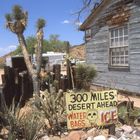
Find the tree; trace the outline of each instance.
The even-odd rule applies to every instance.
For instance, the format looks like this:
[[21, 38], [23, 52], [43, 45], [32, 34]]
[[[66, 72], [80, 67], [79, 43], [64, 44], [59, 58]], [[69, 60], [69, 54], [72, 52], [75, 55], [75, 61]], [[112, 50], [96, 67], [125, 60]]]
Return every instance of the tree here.
[[36, 53], [37, 65], [36, 69], [34, 69], [29, 57], [29, 54], [27, 50], [27, 43], [23, 34], [25, 30], [27, 25], [28, 13], [23, 11], [23, 10], [19, 5], [15, 5], [12, 10], [12, 12], [11, 14], [7, 14], [5, 15], [7, 28], [9, 28], [11, 32], [12, 32], [16, 34], [22, 51], [24, 58], [29, 74], [31, 77], [33, 82], [33, 86], [34, 94], [39, 94], [40, 89], [39, 84], [39, 75], [41, 68], [42, 50], [43, 42], [43, 38], [44, 32], [43, 34], [43, 29], [45, 26], [45, 20], [43, 19], [38, 19], [37, 24], [37, 30], [36, 37], [37, 41], [36, 48]]
[[[66, 46], [64, 42], [65, 41], [61, 41], [59, 38], [59, 35], [55, 34], [51, 34], [49, 37], [49, 40], [44, 39], [43, 42], [42, 54], [43, 53], [45, 53], [49, 51], [62, 52], [66, 52], [66, 47], [64, 46]], [[37, 41], [36, 37], [32, 36], [28, 36], [25, 40], [27, 45], [27, 50], [29, 54], [33, 54], [35, 50], [34, 49], [35, 45], [36, 46]], [[19, 45], [17, 49], [11, 54], [16, 55], [22, 54], [22, 51], [20, 45]]]
[[[28, 37], [27, 37], [26, 41], [25, 39], [27, 46], [27, 48], [26, 48], [29, 54], [33, 54], [34, 52], [34, 47], [37, 43], [37, 41], [35, 37], [34, 36], [30, 36]], [[19, 45], [16, 50], [11, 54], [16, 55], [22, 54], [22, 51], [20, 45]]]
[[66, 50], [65, 46], [66, 46], [64, 41], [59, 40], [59, 35], [57, 34], [51, 34], [49, 37], [49, 41], [48, 39], [49, 44], [52, 49], [52, 51], [59, 52], [66, 52]]
[[88, 13], [88, 16], [90, 12], [91, 14], [91, 11], [97, 7], [102, 0], [82, 0], [82, 7], [80, 8], [81, 9], [76, 12], [78, 22], [80, 19], [81, 15], [83, 15], [83, 13], [85, 17], [85, 13], [87, 15]]

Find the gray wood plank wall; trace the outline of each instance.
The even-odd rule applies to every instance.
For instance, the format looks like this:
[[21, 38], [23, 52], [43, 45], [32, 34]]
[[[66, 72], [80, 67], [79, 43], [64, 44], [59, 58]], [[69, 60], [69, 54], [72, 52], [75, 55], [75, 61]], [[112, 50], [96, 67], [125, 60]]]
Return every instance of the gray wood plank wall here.
[[[118, 71], [112, 71], [108, 69], [109, 59], [109, 26], [105, 25], [99, 28], [97, 24], [93, 25], [89, 25], [93, 27], [92, 28], [93, 36], [91, 40], [87, 42], [86, 47], [86, 60], [88, 64], [94, 64], [97, 70], [98, 74], [98, 75], [93, 81], [94, 84], [97, 85], [119, 89], [137, 93], [140, 94], [140, 6], [139, 4], [129, 3], [128, 6], [131, 10], [130, 11], [130, 16], [128, 24], [129, 30], [129, 61], [130, 71], [126, 72]], [[103, 10], [100, 14], [97, 19], [104, 16], [108, 11], [108, 9], [112, 7], [112, 4], [114, 4], [114, 0], [112, 0], [110, 4], [105, 8]], [[120, 0], [115, 0], [115, 2], [116, 2]]]

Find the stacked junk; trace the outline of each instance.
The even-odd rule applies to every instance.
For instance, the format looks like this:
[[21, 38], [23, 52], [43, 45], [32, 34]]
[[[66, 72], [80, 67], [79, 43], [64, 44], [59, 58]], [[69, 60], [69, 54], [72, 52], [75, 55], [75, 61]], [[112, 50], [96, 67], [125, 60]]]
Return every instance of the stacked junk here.
[[[33, 95], [33, 87], [31, 78], [28, 73], [26, 65], [24, 61], [24, 58], [20, 56], [17, 57], [12, 57], [11, 60], [11, 66], [5, 66], [4, 69], [4, 73], [2, 76], [2, 84], [0, 87], [0, 98], [4, 97], [7, 105], [8, 105], [9, 107], [13, 100], [13, 98], [15, 99], [15, 103], [18, 103], [20, 100], [21, 106], [24, 106], [25, 102]], [[121, 127], [116, 127], [116, 129], [112, 128], [112, 130], [110, 129], [112, 135], [107, 136], [107, 138], [103, 135], [100, 133], [97, 135], [89, 135], [88, 132], [84, 135], [87, 137], [83, 138], [83, 139], [91, 140], [106, 140], [104, 139], [113, 140], [117, 140], [115, 139], [122, 140], [136, 140], [140, 139], [140, 130], [135, 127], [132, 126], [137, 125], [139, 126], [140, 122], [140, 109], [134, 107], [133, 102], [132, 102], [128, 100], [128, 101], [123, 102], [118, 105], [118, 117], [121, 124], [128, 124]], [[58, 81], [59, 84], [57, 86], [58, 90], [61, 89], [65, 91], [68, 89], [72, 89], [73, 87], [73, 83], [76, 83], [75, 74], [75, 72], [70, 65], [71, 65], [70, 61], [67, 60], [66, 71], [67, 75], [65, 75], [65, 76], [61, 74], [61, 66], [62, 65], [58, 64], [53, 65], [53, 71], [52, 69], [53, 75], [52, 80], [54, 81]], [[79, 137], [80, 139], [76, 139], [74, 140], [78, 140], [82, 139], [82, 136], [81, 134]], [[89, 131], [98, 131], [94, 129], [90, 130]], [[0, 103], [0, 107], [2, 107], [2, 103]], [[49, 91], [49, 87], [45, 87], [48, 88]], [[137, 122], [134, 121], [138, 120], [137, 121]]]
[[[33, 91], [33, 89], [32, 80], [27, 71], [27, 69], [26, 65], [22, 56], [14, 56], [16, 57], [11, 57], [10, 61], [10, 65], [4, 67], [4, 73], [2, 76], [2, 84], [0, 87], [0, 94], [4, 96], [6, 103], [9, 107], [13, 100], [14, 97], [15, 102], [19, 103], [18, 102], [20, 101], [22, 107], [25, 103], [25, 101], [32, 97]], [[72, 88], [71, 79], [70, 69], [67, 69], [67, 75], [62, 75], [61, 72], [61, 65], [59, 64], [54, 64], [52, 70], [53, 75], [52, 80], [54, 81], [58, 81], [57, 90], [61, 89], [64, 91], [65, 91]], [[42, 90], [46, 89], [47, 87], [49, 91], [49, 88], [50, 87], [41, 85]]]

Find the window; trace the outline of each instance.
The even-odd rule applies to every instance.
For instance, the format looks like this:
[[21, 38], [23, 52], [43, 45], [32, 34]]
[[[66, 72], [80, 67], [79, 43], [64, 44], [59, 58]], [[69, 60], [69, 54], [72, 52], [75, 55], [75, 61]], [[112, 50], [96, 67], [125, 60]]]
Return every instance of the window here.
[[91, 36], [91, 29], [87, 29], [85, 32], [86, 36]]
[[122, 27], [116, 28], [114, 28], [110, 30], [110, 65], [113, 66], [119, 66], [123, 67], [124, 65], [124, 67], [128, 66], [128, 27], [127, 25]]
[[87, 29], [85, 32], [85, 40], [88, 41], [91, 39], [91, 29]]

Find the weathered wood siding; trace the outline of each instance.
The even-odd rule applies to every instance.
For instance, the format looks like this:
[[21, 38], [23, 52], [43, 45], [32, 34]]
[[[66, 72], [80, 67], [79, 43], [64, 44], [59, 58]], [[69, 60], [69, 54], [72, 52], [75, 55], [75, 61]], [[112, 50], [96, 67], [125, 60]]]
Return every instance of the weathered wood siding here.
[[[125, 90], [132, 92], [135, 92], [140, 94], [140, 6], [139, 2], [135, 3], [130, 3], [126, 6], [128, 6], [130, 10], [130, 16], [128, 24], [129, 30], [129, 63], [130, 71], [124, 72], [120, 71], [110, 70], [108, 69], [109, 59], [109, 26], [105, 24], [105, 25], [100, 27], [96, 24], [92, 26], [93, 36], [91, 40], [87, 42], [86, 47], [86, 55], [87, 63], [91, 64], [95, 64], [95, 66], [98, 72], [98, 76], [94, 79], [93, 83], [97, 85], [114, 88]], [[110, 4], [108, 4], [106, 8], [105, 7], [97, 18], [98, 19], [106, 14], [109, 8], [111, 8], [111, 5], [120, 0], [112, 0]]]

